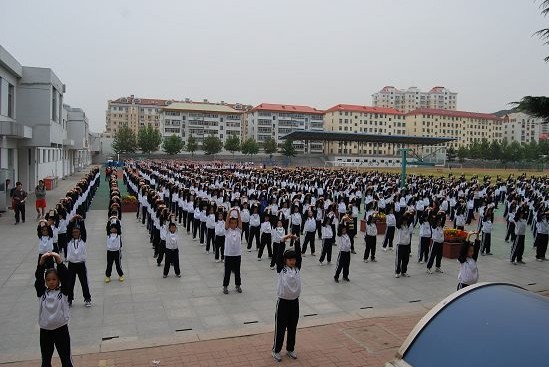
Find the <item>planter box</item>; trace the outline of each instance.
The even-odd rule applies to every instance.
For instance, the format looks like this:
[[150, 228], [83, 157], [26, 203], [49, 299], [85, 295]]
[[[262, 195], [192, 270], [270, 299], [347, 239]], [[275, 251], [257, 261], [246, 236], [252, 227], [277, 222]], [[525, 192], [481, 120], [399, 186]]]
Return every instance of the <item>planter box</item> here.
[[383, 234], [385, 234], [387, 226], [386, 222], [376, 222], [377, 231], [378, 235]]
[[457, 259], [459, 256], [460, 251], [461, 247], [461, 242], [444, 242], [443, 245], [443, 257], [451, 259]]
[[361, 219], [360, 222], [360, 232], [365, 232], [366, 230], [366, 221], [363, 219]]
[[138, 207], [138, 203], [136, 202], [134, 203], [123, 203], [121, 204], [121, 208], [122, 212], [131, 212], [135, 213], [136, 212]]

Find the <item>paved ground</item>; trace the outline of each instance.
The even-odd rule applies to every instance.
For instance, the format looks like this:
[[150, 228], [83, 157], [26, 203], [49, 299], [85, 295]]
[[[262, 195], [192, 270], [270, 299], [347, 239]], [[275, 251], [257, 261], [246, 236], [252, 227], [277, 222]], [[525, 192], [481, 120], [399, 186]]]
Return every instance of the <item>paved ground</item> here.
[[[89, 253], [88, 268], [93, 305], [91, 309], [84, 308], [79, 284], [75, 290], [75, 298], [70, 326], [74, 354], [94, 353], [260, 333], [268, 333], [255, 337], [221, 342], [220, 347], [184, 345], [203, 361], [208, 350], [226, 350], [230, 358], [241, 358], [234, 350], [242, 350], [260, 366], [272, 341], [276, 282], [275, 273], [269, 270], [266, 255], [261, 263], [256, 260], [257, 252], [244, 253], [242, 268], [244, 294], [223, 295], [220, 290], [224, 264], [213, 262], [213, 256], [204, 254], [203, 249], [183, 232], [181, 250], [182, 278], [169, 277], [162, 280], [161, 268], [157, 268], [145, 230], [131, 213], [123, 216], [124, 249], [123, 266], [127, 279], [123, 284], [115, 280], [109, 284], [104, 284], [104, 272], [106, 260], [104, 231], [107, 214], [102, 205], [93, 203], [99, 210], [91, 210], [87, 219]], [[344, 320], [357, 320], [381, 312], [398, 313], [415, 313], [414, 320], [427, 309], [454, 291], [456, 286], [457, 268], [455, 260], [443, 260], [444, 274], [426, 275], [424, 266], [412, 260], [409, 271], [412, 278], [396, 280], [393, 276], [394, 252], [378, 252], [378, 263], [362, 263], [362, 253], [352, 257], [350, 283], [335, 284], [332, 279], [334, 266], [319, 266], [317, 256], [304, 258], [302, 273], [303, 285], [300, 326], [314, 326]], [[35, 216], [29, 202], [27, 223], [15, 227], [11, 216], [0, 217], [0, 295], [0, 363], [39, 358], [37, 306], [33, 285], [33, 277], [36, 258]], [[493, 256], [479, 258], [480, 281], [503, 281], [516, 283], [532, 290], [549, 290], [548, 264], [533, 261], [531, 236], [527, 235], [525, 266], [512, 266], [506, 261], [510, 245], [503, 241], [503, 222], [495, 225]], [[321, 351], [330, 351], [322, 346], [322, 338], [329, 342], [332, 336], [323, 334], [326, 327], [299, 332], [299, 350], [302, 356], [301, 363], [309, 363]], [[107, 358], [96, 354], [83, 358], [96, 366], [99, 359], [120, 358], [115, 365], [137, 365], [132, 351]], [[78, 175], [60, 182], [60, 187], [47, 195], [51, 204], [78, 180]], [[362, 346], [340, 339], [341, 343], [356, 351]], [[156, 350], [134, 352], [147, 356], [156, 356]], [[157, 357], [175, 363], [182, 357], [174, 354], [173, 359]], [[357, 248], [361, 253], [365, 246], [359, 236]], [[415, 322], [411, 320], [403, 334], [398, 337], [404, 337]], [[178, 348], [167, 347], [160, 350], [168, 354]], [[154, 358], [146, 358], [146, 366]], [[107, 184], [102, 180], [103, 191]], [[220, 351], [215, 358], [223, 356]]]

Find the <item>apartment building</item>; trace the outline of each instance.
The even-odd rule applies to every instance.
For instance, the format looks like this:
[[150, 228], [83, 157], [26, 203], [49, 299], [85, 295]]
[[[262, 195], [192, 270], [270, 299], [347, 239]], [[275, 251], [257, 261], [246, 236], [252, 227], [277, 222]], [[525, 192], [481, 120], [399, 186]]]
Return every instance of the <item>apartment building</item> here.
[[115, 100], [109, 100], [106, 113], [106, 128], [104, 134], [105, 138], [112, 138], [121, 126], [126, 125], [137, 134], [139, 128], [151, 125], [158, 129], [160, 125], [160, 117], [161, 109], [173, 102], [172, 100], [143, 98], [139, 98], [132, 95], [128, 97], [121, 97]]
[[69, 158], [68, 160], [70, 163], [65, 171], [71, 174], [75, 171], [79, 171], [91, 164], [91, 134], [89, 128], [89, 121], [83, 109], [79, 108], [75, 108], [68, 105], [62, 105], [66, 113], [67, 136], [71, 143], [68, 147]]
[[21, 181], [25, 190], [32, 190], [39, 180], [49, 176], [64, 177], [90, 163], [87, 142], [89, 131], [87, 118], [68, 117], [72, 113], [62, 104], [66, 87], [50, 68], [29, 67], [23, 66], [0, 45], [0, 211], [5, 209], [5, 193], [11, 187], [5, 187], [6, 179], [10, 180], [12, 185], [17, 181]]
[[[250, 110], [247, 114], [247, 137], [252, 137], [261, 144], [267, 139], [272, 138], [276, 141], [279, 146], [285, 142], [282, 137], [296, 130], [315, 131], [322, 131], [324, 111], [308, 106], [263, 103]], [[299, 153], [323, 153], [323, 142], [315, 142], [293, 141], [294, 146]]]
[[456, 140], [445, 145], [448, 147], [452, 147], [456, 149], [463, 146], [467, 147], [475, 141], [479, 142], [486, 138], [489, 142], [496, 141], [501, 142], [504, 136], [503, 123], [502, 119], [492, 114], [461, 111], [457, 111], [437, 109], [417, 109], [407, 113], [405, 117], [406, 125], [406, 134], [413, 136], [438, 137], [450, 137]]
[[173, 102], [162, 108], [159, 116], [160, 126], [160, 130], [163, 137], [167, 137], [174, 134], [180, 136], [187, 143], [189, 137], [192, 135], [200, 145], [204, 137], [212, 135], [219, 137], [224, 143], [229, 135], [237, 135], [241, 140], [242, 122], [243, 110], [238, 110], [226, 104], [217, 104], [205, 102], [201, 103], [191, 102]]
[[520, 143], [528, 143], [532, 141], [539, 142], [542, 131], [541, 132], [543, 119], [533, 117], [521, 112], [513, 112], [515, 113], [510, 113], [503, 116], [503, 135], [509, 143], [516, 141]]
[[444, 87], [440, 86], [433, 87], [429, 92], [422, 92], [418, 87], [411, 87], [407, 89], [398, 89], [393, 86], [386, 86], [376, 93], [372, 95], [372, 103], [374, 107], [393, 108], [406, 113], [421, 108], [439, 109], [452, 110], [456, 110], [457, 106], [457, 93], [451, 91]]
[[[368, 106], [344, 104], [338, 104], [325, 111], [324, 118], [324, 131], [365, 133], [379, 135], [406, 135], [407, 130], [406, 125], [405, 114], [393, 108], [376, 107]], [[398, 149], [405, 146], [398, 144], [363, 142], [344, 142], [324, 142], [324, 154], [333, 155], [362, 155], [385, 156], [393, 156], [398, 154]]]

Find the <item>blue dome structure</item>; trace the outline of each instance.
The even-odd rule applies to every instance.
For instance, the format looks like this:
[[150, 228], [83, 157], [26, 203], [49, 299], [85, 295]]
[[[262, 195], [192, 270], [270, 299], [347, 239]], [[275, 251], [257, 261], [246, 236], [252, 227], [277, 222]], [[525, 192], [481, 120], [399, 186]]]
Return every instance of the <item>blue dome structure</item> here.
[[512, 284], [502, 283], [479, 283], [456, 292], [445, 299], [428, 312], [414, 328], [397, 353], [397, 359], [386, 366], [438, 367], [513, 366], [549, 366], [549, 358], [545, 353], [549, 339], [549, 299]]

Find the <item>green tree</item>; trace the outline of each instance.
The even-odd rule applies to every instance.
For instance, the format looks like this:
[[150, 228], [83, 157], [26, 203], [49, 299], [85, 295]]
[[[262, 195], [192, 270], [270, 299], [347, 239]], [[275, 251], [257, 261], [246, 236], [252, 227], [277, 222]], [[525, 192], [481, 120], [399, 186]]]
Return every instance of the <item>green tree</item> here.
[[161, 132], [150, 124], [145, 127], [139, 128], [137, 139], [140, 150], [145, 154], [149, 154], [158, 150], [162, 140]]
[[223, 145], [222, 141], [216, 136], [215, 135], [211, 135], [204, 138], [202, 144], [202, 149], [205, 153], [207, 155], [214, 155], [222, 151]]
[[194, 156], [194, 152], [198, 149], [198, 145], [195, 137], [191, 135], [190, 135], [187, 141], [186, 148], [187, 152], [191, 153], [192, 156]]
[[[549, 46], [549, 28], [545, 28], [536, 32], [535, 35], [539, 36], [544, 42], [544, 44]], [[549, 0], [543, 0], [540, 5], [541, 13], [545, 16], [549, 15]], [[544, 60], [549, 63], [549, 56], [547, 56]]]
[[483, 138], [480, 143], [479, 149], [480, 153], [480, 157], [478, 158], [485, 159], [490, 159], [490, 144], [486, 138]]
[[477, 141], [475, 141], [469, 146], [468, 151], [469, 149], [469, 158], [474, 159], [479, 159], [481, 156], [481, 146], [479, 142]]
[[276, 141], [272, 138], [269, 138], [263, 142], [263, 148], [265, 153], [270, 155], [270, 156], [277, 151], [277, 145]]
[[184, 143], [181, 137], [177, 135], [173, 134], [165, 139], [164, 139], [162, 148], [164, 152], [170, 155], [174, 155], [179, 153], [183, 148], [184, 147]]
[[259, 151], [259, 145], [256, 140], [252, 138], [249, 138], [242, 144], [241, 149], [242, 153], [251, 156], [257, 154]]
[[500, 159], [502, 152], [501, 144], [496, 140], [493, 140], [490, 145], [489, 154], [489, 159], [492, 160], [496, 160]]
[[523, 144], [523, 148], [524, 154], [523, 159], [529, 161], [534, 161], [539, 159], [540, 153], [540, 148], [538, 143], [534, 140], [533, 140], [529, 143], [527, 143]]
[[137, 143], [135, 133], [127, 125], [123, 125], [115, 134], [114, 139], [112, 143], [112, 148], [114, 152], [118, 154], [125, 153], [134, 153], [137, 148]]
[[296, 151], [292, 140], [288, 139], [286, 139], [284, 143], [281, 147], [281, 152], [284, 156], [288, 157], [292, 157], [296, 156]]
[[509, 158], [509, 161], [515, 162], [520, 161], [523, 159], [524, 155], [524, 150], [522, 145], [516, 141], [514, 141], [506, 147], [506, 152], [503, 153]]
[[446, 152], [446, 157], [449, 162], [454, 162], [457, 154], [456, 150], [452, 147], [449, 147]]
[[465, 158], [467, 158], [469, 154], [469, 152], [467, 148], [463, 146], [462, 146], [458, 148], [457, 152], [457, 156], [459, 160], [460, 164], [464, 162]]
[[238, 136], [236, 135], [232, 135], [232, 134], [227, 137], [227, 138], [224, 145], [225, 150], [231, 152], [233, 156], [235, 152], [240, 150], [240, 140]]

